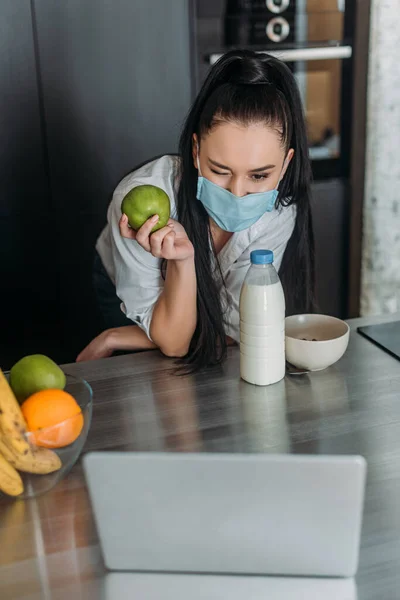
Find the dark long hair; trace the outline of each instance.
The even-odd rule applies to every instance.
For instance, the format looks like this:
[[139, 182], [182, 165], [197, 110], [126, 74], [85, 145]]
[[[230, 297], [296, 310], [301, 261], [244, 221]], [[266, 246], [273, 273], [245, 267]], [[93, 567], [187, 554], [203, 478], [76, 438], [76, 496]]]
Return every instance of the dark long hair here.
[[[294, 230], [286, 248], [279, 273], [285, 293], [287, 305], [287, 314], [312, 311], [314, 294], [314, 245], [310, 204], [311, 169], [309, 159], [305, 124], [300, 95], [293, 75], [286, 65], [274, 57], [245, 50], [233, 50], [224, 55], [211, 69], [186, 119], [181, 136], [179, 150], [181, 158], [180, 184], [177, 199], [178, 219], [185, 229], [195, 249], [195, 264], [197, 280], [197, 323], [188, 354], [182, 362], [192, 371], [202, 367], [222, 362], [226, 355], [226, 341], [223, 321], [224, 303], [217, 281], [222, 276], [217, 260], [209, 243], [210, 232], [208, 215], [201, 202], [196, 200], [196, 189], [198, 173], [193, 163], [192, 152], [193, 134], [196, 133], [199, 140], [219, 121], [230, 121], [245, 124], [264, 122], [274, 127], [280, 132], [282, 143], [286, 150], [294, 148], [294, 155], [280, 184], [277, 205], [287, 206], [293, 204], [298, 208]], [[217, 272], [213, 267], [216, 263]]]

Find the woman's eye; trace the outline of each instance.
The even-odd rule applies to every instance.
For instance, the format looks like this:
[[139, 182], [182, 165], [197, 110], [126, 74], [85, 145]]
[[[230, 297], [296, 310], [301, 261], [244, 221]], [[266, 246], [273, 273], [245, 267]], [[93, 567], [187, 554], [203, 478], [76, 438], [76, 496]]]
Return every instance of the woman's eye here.
[[229, 175], [229, 173], [220, 172], [213, 169], [210, 169], [213, 173], [217, 175], [224, 176]]
[[268, 174], [253, 174], [251, 177], [253, 181], [258, 182], [266, 180], [268, 178]]

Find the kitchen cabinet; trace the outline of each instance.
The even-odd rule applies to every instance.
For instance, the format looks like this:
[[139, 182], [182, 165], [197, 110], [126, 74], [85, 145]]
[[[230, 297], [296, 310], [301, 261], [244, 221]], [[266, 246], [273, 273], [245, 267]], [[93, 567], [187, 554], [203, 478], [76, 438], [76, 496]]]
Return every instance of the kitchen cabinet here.
[[72, 358], [98, 332], [91, 283], [91, 268], [95, 241], [105, 223], [107, 209], [113, 190], [121, 178], [139, 164], [157, 155], [176, 151], [181, 124], [190, 104], [191, 87], [188, 4], [186, 0], [175, 0], [171, 3], [143, 0], [95, 0], [56, 2], [52, 0], [35, 0], [35, 11], [44, 113], [46, 125], [52, 204], [58, 220], [60, 305], [65, 343]]
[[32, 342], [35, 335], [39, 346], [55, 328], [58, 322], [57, 281], [56, 270], [57, 254], [50, 205], [51, 198], [46, 161], [46, 147], [43, 135], [43, 122], [41, 117], [40, 100], [31, 7], [29, 0], [2, 0], [0, 6], [0, 190], [0, 367], [5, 368], [28, 348], [33, 351]]
[[121, 178], [139, 164], [160, 154], [176, 152], [181, 125], [191, 101], [189, 1], [182, 0], [166, 3], [162, 0], [67, 0], [57, 3], [52, 0], [3, 0], [0, 4], [0, 74], [3, 82], [0, 88], [0, 173], [2, 189], [0, 204], [0, 276], [2, 280], [0, 365], [7, 366], [29, 347], [39, 348], [63, 362], [71, 361], [98, 330], [91, 280], [91, 268], [95, 241], [106, 221], [106, 212], [113, 190]]
[[31, 5], [30, 0], [2, 0], [0, 4], [0, 94], [0, 178], [1, 186], [0, 209], [0, 218], [6, 218], [12, 215], [23, 214], [38, 214], [45, 211], [49, 204], [50, 196], [45, 164], [45, 146], [43, 142], [39, 94], [35, 54], [35, 43], [33, 35]]

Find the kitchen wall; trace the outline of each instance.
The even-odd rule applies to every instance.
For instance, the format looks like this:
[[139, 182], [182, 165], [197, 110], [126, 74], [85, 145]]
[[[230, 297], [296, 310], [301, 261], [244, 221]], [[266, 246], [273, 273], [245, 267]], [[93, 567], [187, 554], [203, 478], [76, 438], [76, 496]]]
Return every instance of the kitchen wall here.
[[369, 79], [367, 134], [366, 184], [364, 204], [364, 230], [361, 309], [362, 315], [370, 315], [400, 311], [400, 110], [400, 71], [399, 60], [400, 0], [372, 0]]

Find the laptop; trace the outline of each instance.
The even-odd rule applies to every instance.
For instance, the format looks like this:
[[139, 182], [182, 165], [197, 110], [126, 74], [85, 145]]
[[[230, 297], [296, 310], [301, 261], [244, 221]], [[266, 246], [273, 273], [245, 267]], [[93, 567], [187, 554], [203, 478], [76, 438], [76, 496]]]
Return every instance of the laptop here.
[[357, 600], [357, 590], [354, 578], [326, 578], [249, 576], [227, 575], [212, 575], [145, 573], [113, 573], [106, 574], [103, 591], [102, 600], [257, 600]]
[[84, 456], [83, 464], [105, 564], [109, 570], [152, 572], [351, 577], [357, 572], [367, 463], [361, 456], [333, 456], [149, 453], [92, 452]]
[[368, 326], [360, 327], [357, 330], [360, 334], [374, 343], [382, 349], [400, 361], [400, 321], [396, 321], [388, 323]]

